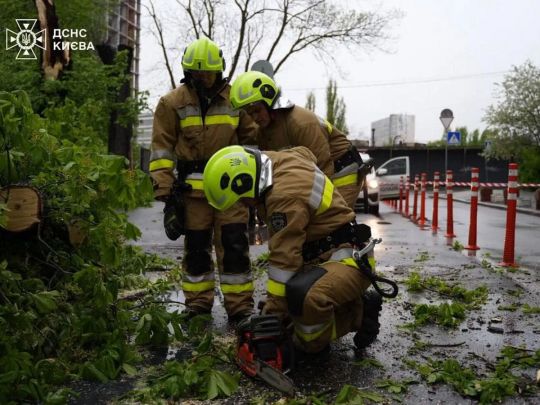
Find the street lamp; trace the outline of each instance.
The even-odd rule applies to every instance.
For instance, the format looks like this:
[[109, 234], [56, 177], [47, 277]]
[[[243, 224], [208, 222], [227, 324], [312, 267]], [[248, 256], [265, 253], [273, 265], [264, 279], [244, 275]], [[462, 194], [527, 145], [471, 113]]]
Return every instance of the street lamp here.
[[[447, 133], [451, 123], [452, 122], [454, 118], [452, 110], [448, 109], [443, 109], [440, 114], [440, 120], [444, 127], [445, 131], [445, 137], [447, 137]], [[448, 139], [445, 139], [445, 175], [447, 171], [447, 163], [448, 157], [447, 159], [448, 151]]]

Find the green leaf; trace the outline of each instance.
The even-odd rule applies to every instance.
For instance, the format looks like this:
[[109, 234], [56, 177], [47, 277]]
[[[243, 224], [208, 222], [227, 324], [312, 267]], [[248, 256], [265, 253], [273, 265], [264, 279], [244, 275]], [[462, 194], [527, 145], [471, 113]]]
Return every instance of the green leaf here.
[[227, 397], [233, 394], [237, 390], [238, 386], [238, 376], [234, 376], [228, 373], [217, 370], [210, 370], [208, 384], [207, 399], [214, 399], [222, 394]]
[[57, 305], [56, 300], [59, 296], [58, 291], [52, 291], [46, 292], [47, 291], [38, 293], [34, 294], [30, 294], [39, 313], [46, 314], [51, 312], [57, 309]]
[[142, 234], [138, 227], [128, 222], [126, 225], [125, 231], [125, 235], [127, 239], [132, 240], [137, 240]]
[[131, 365], [126, 363], [122, 363], [122, 368], [127, 375], [133, 376], [137, 374], [137, 369]]
[[375, 392], [371, 391], [363, 390], [350, 385], [346, 384], [340, 391], [336, 397], [335, 404], [356, 404], [361, 405], [365, 403], [365, 399], [377, 403], [381, 403], [385, 401], [385, 398], [381, 395]]
[[86, 363], [83, 367], [81, 372], [83, 377], [85, 378], [97, 380], [103, 383], [107, 382], [108, 380], [107, 376], [99, 370], [98, 370], [94, 364], [90, 363]]

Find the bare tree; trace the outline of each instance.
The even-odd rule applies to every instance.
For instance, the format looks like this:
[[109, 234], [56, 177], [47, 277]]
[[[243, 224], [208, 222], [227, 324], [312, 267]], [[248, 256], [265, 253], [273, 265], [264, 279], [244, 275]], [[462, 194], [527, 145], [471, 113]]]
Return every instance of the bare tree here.
[[[325, 0], [235, 0], [231, 1], [219, 0], [175, 0], [191, 25], [185, 27], [185, 37], [198, 37], [205, 35], [217, 42], [224, 49], [225, 55], [232, 55], [228, 76], [232, 77], [239, 65], [247, 69], [253, 59], [265, 59], [271, 62], [276, 73], [292, 57], [301, 52], [311, 50], [325, 63], [335, 62], [334, 56], [337, 49], [342, 48], [367, 50], [379, 47], [388, 38], [386, 32], [391, 22], [400, 16], [397, 11], [378, 12], [350, 10], [343, 8], [342, 3]], [[154, 20], [158, 38], [163, 36], [163, 30], [159, 21]], [[161, 39], [160, 45], [166, 54], [166, 50]]]
[[176, 86], [176, 81], [175, 81], [171, 63], [165, 42], [163, 26], [159, 18], [156, 13], [154, 5], [152, 0], [149, 1], [150, 6], [144, 6], [152, 19], [154, 24], [154, 30], [152, 31], [154, 34], [162, 51], [166, 68], [170, 79], [171, 89], [174, 89]]

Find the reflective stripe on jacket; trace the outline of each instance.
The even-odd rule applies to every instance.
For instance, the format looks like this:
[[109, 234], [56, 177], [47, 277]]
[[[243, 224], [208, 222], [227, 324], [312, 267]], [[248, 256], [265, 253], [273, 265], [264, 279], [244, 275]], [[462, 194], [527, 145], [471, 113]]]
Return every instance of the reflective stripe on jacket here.
[[[242, 111], [233, 110], [229, 101], [229, 94], [230, 86], [226, 85], [220, 93], [213, 98], [203, 119], [196, 91], [187, 85], [181, 85], [161, 98], [154, 113], [153, 129], [150, 162], [150, 171], [154, 184], [156, 197], [168, 195], [174, 179], [173, 171], [176, 159], [189, 161], [209, 159], [216, 151], [226, 146], [241, 143], [255, 143], [256, 131], [256, 125], [249, 116]], [[203, 196], [202, 187], [202, 178], [192, 177], [193, 193], [197, 196]]]

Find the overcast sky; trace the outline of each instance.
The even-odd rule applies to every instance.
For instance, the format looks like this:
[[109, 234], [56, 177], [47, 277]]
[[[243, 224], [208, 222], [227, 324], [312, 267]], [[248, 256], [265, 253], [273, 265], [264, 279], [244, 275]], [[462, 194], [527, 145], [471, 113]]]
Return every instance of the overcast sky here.
[[[455, 119], [451, 126], [467, 126], [469, 130], [486, 128], [482, 119], [488, 106], [496, 102], [496, 85], [514, 65], [521, 65], [528, 59], [540, 67], [540, 0], [448, 0], [444, 2], [433, 0], [384, 0], [376, 3], [383, 9], [399, 9], [404, 14], [389, 34], [395, 39], [385, 45], [389, 52], [375, 51], [353, 55], [343, 52], [337, 56], [345, 76], [341, 77], [330, 68], [324, 66], [308, 53], [301, 54], [288, 61], [278, 73], [276, 79], [284, 94], [297, 104], [304, 106], [307, 93], [313, 89], [317, 100], [316, 113], [325, 116], [324, 102], [325, 88], [331, 76], [337, 81], [339, 95], [344, 98], [347, 108], [346, 120], [352, 137], [369, 137], [371, 122], [395, 114], [403, 113], [416, 115], [416, 142], [425, 142], [440, 139], [443, 128], [438, 116], [443, 108], [453, 109]], [[165, 70], [161, 67], [162, 55], [153, 37], [143, 30], [141, 45], [141, 89], [150, 91], [150, 103], [153, 108], [161, 95], [168, 91], [168, 81]], [[167, 12], [169, 6], [178, 9], [174, 0], [160, 0], [155, 2], [161, 10]], [[364, 9], [376, 2], [357, 0], [342, 3]], [[148, 13], [143, 9], [143, 28], [149, 25]]]

